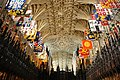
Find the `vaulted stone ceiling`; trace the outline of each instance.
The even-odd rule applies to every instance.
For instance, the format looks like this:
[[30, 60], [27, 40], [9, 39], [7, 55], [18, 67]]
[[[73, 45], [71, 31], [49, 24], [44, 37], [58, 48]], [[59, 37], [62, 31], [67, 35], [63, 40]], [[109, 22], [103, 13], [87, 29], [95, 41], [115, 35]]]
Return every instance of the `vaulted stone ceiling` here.
[[53, 67], [56, 67], [59, 63], [60, 68], [65, 69], [66, 63], [69, 67], [70, 70], [72, 67], [72, 57], [73, 51], [75, 51], [78, 45], [79, 46], [81, 42], [81, 41], [84, 37], [83, 32], [88, 26], [88, 20], [91, 19], [90, 14], [92, 14], [93, 9], [95, 9], [94, 5], [93, 4], [98, 2], [95, 0], [27, 0], [27, 4], [28, 2], [29, 4], [28, 8], [33, 10], [32, 11], [33, 19], [36, 20], [38, 25], [38, 29], [42, 34], [43, 39], [44, 43], [48, 46], [53, 59]]

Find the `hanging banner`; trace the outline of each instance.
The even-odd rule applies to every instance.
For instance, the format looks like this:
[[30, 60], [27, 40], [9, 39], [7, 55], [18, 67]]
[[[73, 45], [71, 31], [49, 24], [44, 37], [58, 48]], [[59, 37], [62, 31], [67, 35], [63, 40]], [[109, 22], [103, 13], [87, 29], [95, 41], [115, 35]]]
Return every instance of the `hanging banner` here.
[[99, 0], [99, 1], [103, 8], [107, 8], [111, 9], [120, 8], [120, 4], [118, 0]]
[[[112, 15], [112, 10], [111, 9], [107, 9], [102, 7], [101, 4], [95, 4], [96, 12], [94, 11], [95, 14], [98, 13], [98, 18], [99, 16], [101, 21], [102, 19], [102, 21], [106, 19], [109, 20], [110, 20], [110, 15]], [[98, 19], [97, 18], [97, 20], [98, 20]]]
[[19, 20], [16, 22], [16, 26], [22, 26], [24, 21], [24, 17], [18, 17]]
[[95, 26], [96, 26], [98, 22], [95, 20], [90, 20], [88, 21], [89, 23], [91, 32], [92, 31], [97, 31]]
[[92, 49], [93, 48], [92, 45], [92, 41], [90, 40], [82, 40], [82, 45], [84, 49]]
[[109, 24], [107, 20], [103, 21], [101, 21], [101, 24], [104, 26], [108, 26]]
[[41, 33], [38, 31], [37, 30], [35, 41], [42, 43]]
[[40, 44], [36, 41], [34, 41], [34, 52], [42, 52], [43, 48], [44, 48], [44, 44]]
[[14, 17], [13, 21], [14, 20], [17, 24], [17, 21], [19, 21], [21, 17]]
[[92, 20], [96, 20], [98, 18], [94, 15], [96, 14], [91, 14], [91, 18]]
[[19, 28], [21, 32], [24, 36], [25, 39], [30, 39], [28, 40], [35, 39], [37, 30], [37, 25], [35, 21], [36, 20], [32, 20], [32, 15], [28, 16], [22, 17], [16, 17], [15, 16], [14, 21], [16, 21], [16, 26], [19, 27]]
[[95, 40], [95, 37], [93, 33], [89, 33], [91, 34], [88, 34], [88, 39], [93, 40]]
[[34, 49], [34, 45], [33, 41], [28, 41], [29, 46], [33, 49]]
[[16, 15], [20, 16], [18, 15], [24, 15], [25, 14], [25, 10], [10, 10], [9, 9], [8, 14], [12, 16], [18, 16]]
[[94, 20], [90, 20], [88, 21], [90, 26], [90, 30], [93, 32], [99, 32], [100, 33], [104, 31], [104, 27], [102, 26], [101, 21]]
[[15, 11], [13, 10], [9, 10], [8, 13], [8, 15], [12, 16], [16, 16], [17, 15]]
[[29, 43], [30, 47], [33, 48], [34, 52], [39, 53], [41, 53], [43, 51], [44, 47], [44, 43], [42, 41], [41, 33], [37, 31], [35, 35], [35, 38], [31, 39], [29, 35], [28, 38], [26, 38]]
[[99, 31], [98, 32], [100, 33], [104, 31], [104, 26], [102, 26], [101, 22], [99, 25], [98, 23]]
[[25, 2], [25, 0], [8, 0], [6, 7], [6, 9], [11, 10], [18, 10], [22, 9], [23, 6]]
[[78, 52], [81, 56], [82, 57], [86, 58], [86, 56], [87, 58], [90, 52], [89, 50], [82, 47], [81, 46]]

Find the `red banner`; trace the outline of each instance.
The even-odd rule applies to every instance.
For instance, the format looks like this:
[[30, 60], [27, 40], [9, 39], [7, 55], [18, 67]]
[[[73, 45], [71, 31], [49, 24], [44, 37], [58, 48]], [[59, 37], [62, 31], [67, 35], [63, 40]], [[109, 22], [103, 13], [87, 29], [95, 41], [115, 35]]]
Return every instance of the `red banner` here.
[[81, 56], [85, 58], [88, 57], [89, 53], [89, 50], [82, 47], [79, 49], [79, 54], [81, 54]]
[[88, 49], [92, 49], [92, 41], [88, 40], [82, 40], [82, 44], [83, 48]]
[[108, 26], [108, 24], [109, 26], [108, 21], [101, 21], [101, 24], [104, 26]]
[[100, 0], [100, 4], [101, 4], [103, 8], [108, 8], [110, 9], [113, 8], [111, 9], [116, 8], [120, 8], [120, 2], [119, 4], [118, 0]]

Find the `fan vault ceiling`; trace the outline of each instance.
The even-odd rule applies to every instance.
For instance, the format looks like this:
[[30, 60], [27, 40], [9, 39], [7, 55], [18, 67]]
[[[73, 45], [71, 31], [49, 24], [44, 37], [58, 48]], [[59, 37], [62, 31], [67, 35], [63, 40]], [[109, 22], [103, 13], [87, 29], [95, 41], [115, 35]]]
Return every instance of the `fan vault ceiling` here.
[[81, 42], [81, 41], [84, 37], [83, 31], [88, 27], [88, 20], [91, 19], [90, 14], [92, 14], [93, 9], [95, 9], [94, 5], [93, 4], [98, 2], [95, 0], [27, 0], [27, 1], [29, 4], [28, 8], [33, 10], [32, 11], [33, 19], [37, 21], [38, 29], [42, 34], [43, 39], [44, 43], [48, 46], [53, 59], [53, 67], [54, 67], [59, 64], [60, 68], [65, 69], [66, 65], [66, 63], [69, 67], [70, 70], [72, 67], [72, 57], [73, 51], [75, 51], [78, 45], [79, 46]]

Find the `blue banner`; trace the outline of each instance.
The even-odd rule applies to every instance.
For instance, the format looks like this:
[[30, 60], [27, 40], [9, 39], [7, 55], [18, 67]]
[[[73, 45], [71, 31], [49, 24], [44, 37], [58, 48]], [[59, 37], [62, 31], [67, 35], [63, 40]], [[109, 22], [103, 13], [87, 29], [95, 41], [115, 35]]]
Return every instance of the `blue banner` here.
[[6, 9], [12, 10], [10, 9], [14, 10], [18, 10], [22, 9], [23, 6], [25, 2], [25, 0], [9, 0], [7, 6], [6, 4]]

